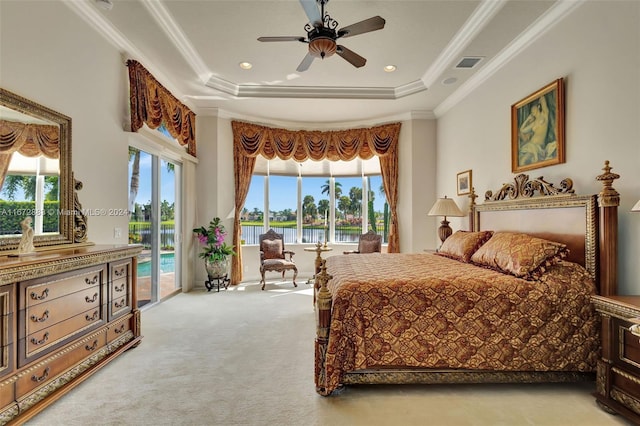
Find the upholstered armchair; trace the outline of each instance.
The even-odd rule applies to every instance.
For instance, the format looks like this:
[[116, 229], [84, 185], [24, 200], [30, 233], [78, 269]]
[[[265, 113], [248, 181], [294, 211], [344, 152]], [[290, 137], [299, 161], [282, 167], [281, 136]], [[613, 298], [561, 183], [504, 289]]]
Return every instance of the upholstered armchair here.
[[359, 239], [358, 246], [357, 250], [342, 252], [345, 254], [353, 254], [372, 253], [381, 252], [382, 236], [370, 230], [366, 233], [361, 235]]
[[282, 234], [276, 233], [273, 229], [269, 229], [266, 233], [259, 236], [260, 254], [260, 267], [262, 290], [265, 288], [265, 272], [271, 271], [274, 272], [281, 272], [284, 280], [285, 271], [290, 270], [294, 270], [293, 279], [293, 285], [297, 288], [296, 279], [298, 272], [297, 267], [293, 260], [294, 251], [286, 250], [285, 248]]

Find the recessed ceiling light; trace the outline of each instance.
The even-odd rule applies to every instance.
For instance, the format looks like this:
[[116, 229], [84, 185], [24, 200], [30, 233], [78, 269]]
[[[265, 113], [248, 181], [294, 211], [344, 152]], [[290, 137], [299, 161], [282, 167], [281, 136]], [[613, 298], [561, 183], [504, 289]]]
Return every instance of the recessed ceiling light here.
[[252, 68], [252, 64], [248, 62], [241, 62], [239, 65], [241, 69], [248, 70]]
[[451, 85], [457, 82], [457, 78], [453, 77], [449, 77], [442, 81], [442, 84], [445, 85]]
[[384, 67], [384, 71], [387, 72], [393, 72], [397, 69], [395, 65], [388, 65]]

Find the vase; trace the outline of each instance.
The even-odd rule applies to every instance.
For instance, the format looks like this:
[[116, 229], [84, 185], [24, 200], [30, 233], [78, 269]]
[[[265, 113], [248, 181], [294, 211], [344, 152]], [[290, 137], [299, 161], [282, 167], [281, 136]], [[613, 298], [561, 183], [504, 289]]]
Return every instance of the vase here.
[[216, 279], [225, 277], [228, 273], [229, 266], [231, 258], [227, 257], [221, 260], [213, 260], [205, 259], [205, 266], [209, 279]]

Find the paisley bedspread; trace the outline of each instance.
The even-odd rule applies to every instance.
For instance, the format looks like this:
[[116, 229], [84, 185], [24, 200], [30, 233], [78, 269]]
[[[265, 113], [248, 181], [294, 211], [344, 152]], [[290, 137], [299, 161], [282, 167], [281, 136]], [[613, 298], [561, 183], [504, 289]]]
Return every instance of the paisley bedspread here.
[[528, 281], [488, 269], [431, 254], [374, 254], [332, 256], [327, 259], [327, 272], [333, 276], [328, 285], [333, 301], [330, 332], [326, 356], [326, 389], [331, 392], [339, 386], [345, 372], [364, 369], [389, 368], [423, 368], [488, 370], [497, 371], [594, 371], [599, 349], [599, 320], [590, 303], [590, 295], [595, 294], [595, 286], [588, 274], [580, 265], [564, 262], [552, 267], [537, 281]]

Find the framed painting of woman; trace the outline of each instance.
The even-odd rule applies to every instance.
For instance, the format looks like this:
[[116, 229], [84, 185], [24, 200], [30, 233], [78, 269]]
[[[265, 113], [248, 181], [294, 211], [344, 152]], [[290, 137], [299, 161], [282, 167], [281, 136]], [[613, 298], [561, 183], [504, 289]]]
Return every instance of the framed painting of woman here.
[[511, 106], [512, 136], [512, 173], [534, 169], [565, 162], [564, 117], [564, 80], [560, 78], [533, 93]]

